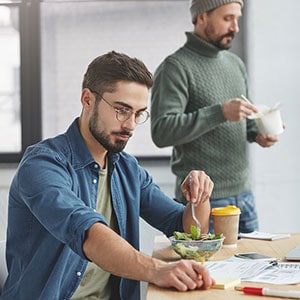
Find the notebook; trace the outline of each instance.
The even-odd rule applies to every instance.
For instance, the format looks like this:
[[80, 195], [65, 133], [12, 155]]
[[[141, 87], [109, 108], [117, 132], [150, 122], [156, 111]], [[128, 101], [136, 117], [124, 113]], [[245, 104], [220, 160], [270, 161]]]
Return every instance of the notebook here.
[[211, 287], [214, 289], [226, 289], [234, 287], [237, 285], [239, 285], [241, 282], [241, 280], [236, 278], [221, 278], [217, 277], [219, 278], [215, 278], [216, 283]]
[[285, 255], [285, 259], [288, 260], [296, 261], [300, 261], [300, 244], [297, 245], [297, 246], [292, 249]]

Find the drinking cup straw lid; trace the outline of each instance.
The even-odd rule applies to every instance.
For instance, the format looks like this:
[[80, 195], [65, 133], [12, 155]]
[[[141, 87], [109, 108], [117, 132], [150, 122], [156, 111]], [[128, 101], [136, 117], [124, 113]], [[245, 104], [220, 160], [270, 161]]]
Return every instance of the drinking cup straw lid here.
[[239, 208], [235, 206], [229, 205], [230, 206], [222, 207], [213, 208], [211, 212], [213, 216], [214, 215], [222, 216], [229, 215], [239, 215], [241, 212]]

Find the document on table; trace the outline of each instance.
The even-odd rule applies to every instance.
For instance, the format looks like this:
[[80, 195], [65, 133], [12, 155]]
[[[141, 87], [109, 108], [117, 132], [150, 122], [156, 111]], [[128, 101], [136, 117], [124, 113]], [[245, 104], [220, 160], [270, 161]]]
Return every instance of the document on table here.
[[260, 282], [276, 284], [296, 284], [300, 283], [300, 264], [298, 263], [278, 263], [278, 265], [273, 266], [266, 269], [262, 272], [249, 280], [248, 281], [256, 282]]
[[258, 239], [263, 240], [276, 240], [280, 239], [289, 238], [291, 234], [285, 233], [280, 234], [264, 232], [257, 231], [253, 231], [255, 232], [247, 233], [239, 233], [239, 237], [242, 238]]
[[300, 263], [278, 263], [277, 265], [273, 265], [269, 262], [241, 261], [228, 261], [208, 261], [205, 265], [208, 269], [212, 277], [218, 278], [223, 277], [226, 273], [226, 277], [234, 278], [238, 278], [242, 281], [246, 281], [266, 283], [277, 284], [295, 284], [300, 283]]

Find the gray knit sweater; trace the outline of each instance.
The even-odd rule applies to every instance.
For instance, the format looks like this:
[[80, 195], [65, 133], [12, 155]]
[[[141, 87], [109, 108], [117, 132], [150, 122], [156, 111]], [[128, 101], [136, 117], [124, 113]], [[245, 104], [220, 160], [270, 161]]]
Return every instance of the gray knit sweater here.
[[164, 60], [155, 72], [154, 85], [152, 89], [151, 118], [151, 128], [153, 141], [159, 147], [174, 146], [171, 160], [172, 170], [177, 177], [176, 199], [185, 202], [179, 188], [180, 184], [190, 170], [195, 169], [204, 170], [214, 182], [213, 198], [220, 198], [232, 196], [242, 192], [250, 190], [248, 157], [247, 152], [247, 141], [253, 142], [258, 132], [254, 122], [245, 119], [239, 122], [230, 122], [225, 120], [221, 107], [224, 101], [247, 94], [247, 79], [245, 67], [241, 59], [228, 51], [221, 51], [211, 44], [204, 41], [189, 31], [186, 44]]

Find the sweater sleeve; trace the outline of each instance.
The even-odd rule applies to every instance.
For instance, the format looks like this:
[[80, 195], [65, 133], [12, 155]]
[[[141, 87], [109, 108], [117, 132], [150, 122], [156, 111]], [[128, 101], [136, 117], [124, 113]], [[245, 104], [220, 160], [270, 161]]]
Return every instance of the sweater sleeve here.
[[213, 129], [220, 124], [226, 121], [223, 114], [220, 104], [215, 104], [192, 111], [188, 111], [189, 93], [189, 87], [191, 79], [191, 74], [181, 65], [177, 61], [167, 58], [160, 66], [155, 73], [154, 80], [154, 85], [152, 89], [151, 110], [151, 132], [154, 143], [159, 147], [164, 147], [184, 144], [194, 140], [209, 131]]

